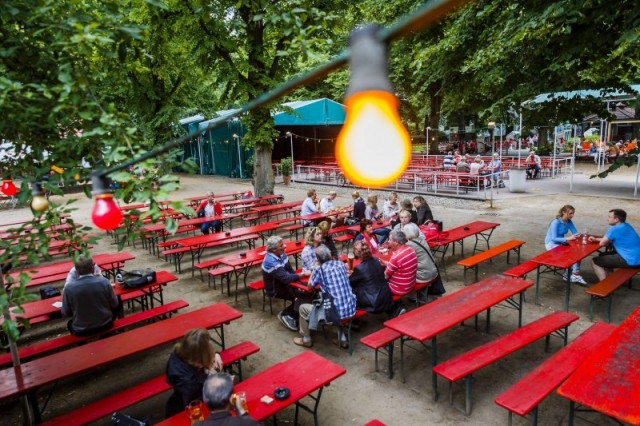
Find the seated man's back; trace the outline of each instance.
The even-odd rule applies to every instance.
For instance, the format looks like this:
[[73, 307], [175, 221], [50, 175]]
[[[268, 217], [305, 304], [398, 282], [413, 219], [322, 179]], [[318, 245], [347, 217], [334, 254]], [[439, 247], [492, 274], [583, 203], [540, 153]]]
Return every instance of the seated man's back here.
[[62, 315], [72, 317], [68, 324], [69, 331], [73, 334], [78, 335], [90, 334], [110, 328], [114, 319], [114, 312], [119, 304], [118, 300], [108, 280], [100, 275], [93, 275], [94, 265], [92, 259], [82, 256], [74, 263], [79, 276], [65, 285], [63, 293], [63, 303], [61, 311]]

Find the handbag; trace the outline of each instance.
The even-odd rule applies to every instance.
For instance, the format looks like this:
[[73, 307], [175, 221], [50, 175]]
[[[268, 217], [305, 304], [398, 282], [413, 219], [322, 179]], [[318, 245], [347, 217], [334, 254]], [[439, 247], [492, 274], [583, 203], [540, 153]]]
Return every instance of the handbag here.
[[[339, 325], [342, 321], [333, 297], [329, 292], [321, 291], [322, 299], [322, 305], [324, 310], [325, 320], [328, 323]], [[327, 282], [325, 278], [323, 270], [321, 265], [320, 269], [323, 281], [326, 285]]]
[[438, 296], [443, 295], [441, 294], [447, 293], [443, 283], [439, 269], [435, 260], [431, 254], [426, 248], [416, 241], [416, 244], [421, 247], [425, 251], [432, 261], [437, 271], [437, 276], [433, 282], [427, 288], [427, 294]]

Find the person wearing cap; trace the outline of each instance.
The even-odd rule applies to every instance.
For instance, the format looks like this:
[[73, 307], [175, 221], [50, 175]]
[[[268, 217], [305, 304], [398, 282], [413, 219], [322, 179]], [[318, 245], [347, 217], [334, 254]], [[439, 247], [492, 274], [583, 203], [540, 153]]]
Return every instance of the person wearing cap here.
[[499, 157], [499, 153], [495, 152], [492, 157], [492, 159], [490, 163], [489, 164], [489, 168], [491, 172], [492, 176], [491, 177], [493, 181], [493, 186], [497, 186], [498, 181], [501, 171], [501, 161]]
[[533, 179], [537, 178], [540, 172], [541, 168], [541, 161], [539, 156], [537, 155], [535, 150], [531, 150], [526, 160], [527, 168], [527, 174], [528, 178]]

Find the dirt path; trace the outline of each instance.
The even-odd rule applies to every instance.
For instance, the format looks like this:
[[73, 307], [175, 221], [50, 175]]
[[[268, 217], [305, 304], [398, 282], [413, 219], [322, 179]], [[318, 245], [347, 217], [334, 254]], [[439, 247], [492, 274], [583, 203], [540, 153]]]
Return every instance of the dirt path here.
[[[390, 381], [384, 371], [374, 372], [373, 351], [359, 344], [359, 338], [380, 328], [385, 317], [369, 316], [363, 320], [360, 332], [354, 333], [355, 350], [352, 356], [331, 344], [332, 330], [327, 332], [327, 340], [319, 335], [312, 350], [345, 367], [348, 373], [325, 390], [320, 407], [320, 423], [326, 425], [361, 425], [376, 417], [388, 425], [441, 424], [506, 425], [507, 413], [492, 402], [497, 395], [546, 358], [541, 341], [476, 374], [474, 384], [473, 413], [468, 417], [449, 406], [444, 394], [437, 403], [432, 400], [430, 380], [430, 353], [417, 345], [407, 353], [407, 383], [402, 383], [398, 375]], [[610, 208], [624, 208], [629, 214], [628, 222], [640, 229], [640, 212], [638, 200], [534, 190], [520, 196], [499, 199], [490, 210], [488, 203], [430, 200], [435, 217], [444, 221], [445, 229], [476, 220], [500, 222], [491, 240], [493, 245], [515, 238], [527, 241], [522, 250], [522, 259], [526, 260], [544, 250], [543, 240], [549, 223], [563, 204], [572, 204], [576, 209], [575, 221], [580, 232], [586, 228], [592, 233], [602, 233], [607, 229], [606, 214]], [[222, 300], [243, 311], [244, 317], [227, 327], [229, 344], [249, 339], [259, 345], [262, 350], [244, 365], [246, 377], [298, 353], [302, 350], [291, 342], [296, 335], [282, 327], [275, 317], [261, 310], [261, 297], [252, 294], [252, 309], [246, 305], [246, 298], [240, 296], [238, 303], [208, 286], [186, 268], [178, 282], [167, 286], [165, 300], [186, 299], [193, 310]], [[59, 383], [44, 415], [48, 418], [162, 373], [171, 348], [167, 346], [130, 359], [124, 363], [97, 370], [80, 378]], [[475, 331], [471, 323], [454, 328], [439, 337], [439, 359], [447, 359], [514, 329], [517, 323], [515, 311], [497, 308], [492, 311], [492, 329], [489, 336], [484, 333], [482, 314], [480, 331]], [[540, 306], [532, 304], [533, 292], [529, 290], [524, 310], [524, 323], [563, 308], [564, 286], [558, 279], [545, 278], [541, 284]], [[181, 176], [182, 189], [174, 195], [176, 200], [210, 191], [226, 191], [250, 188], [250, 183], [218, 177]], [[540, 425], [567, 424], [568, 402], [553, 394], [540, 406]], [[591, 325], [587, 314], [588, 300], [581, 287], [573, 287], [570, 311], [582, 316], [570, 329], [570, 340]], [[640, 302], [638, 293], [625, 288], [620, 290], [614, 302], [613, 323], [620, 323]], [[162, 419], [167, 393], [125, 411], [155, 421]], [[143, 267], [172, 270], [170, 265], [151, 255], [139, 245], [125, 247], [137, 257], [128, 268]], [[460, 258], [449, 255], [446, 260], [447, 272], [445, 283], [450, 293], [465, 285], [461, 268], [454, 263]], [[41, 338], [64, 333], [64, 321], [60, 320], [45, 328], [37, 327], [25, 334], [23, 344]], [[20, 424], [16, 400], [1, 404], [0, 425]], [[74, 220], [89, 226], [92, 201], [78, 195]], [[286, 201], [303, 200], [307, 187], [294, 185], [287, 187], [278, 184], [275, 192], [284, 194]], [[503, 257], [480, 267], [480, 278], [505, 270], [509, 267]], [[29, 209], [0, 212], [0, 223], [29, 215]], [[116, 251], [110, 238], [106, 237], [94, 248], [93, 253]], [[596, 282], [589, 260], [582, 262], [582, 274], [589, 283]], [[350, 204], [349, 190], [340, 188], [336, 205]], [[293, 409], [288, 409], [278, 417], [280, 423], [288, 424], [293, 419]], [[634, 180], [635, 174], [631, 170], [615, 177], [627, 182]], [[605, 306], [598, 306], [596, 317], [604, 320]], [[456, 394], [456, 402], [461, 405], [464, 396], [461, 386]], [[312, 425], [311, 417], [302, 413], [302, 424]], [[560, 347], [560, 339], [552, 339], [552, 353]], [[599, 424], [614, 424], [601, 417], [594, 417]], [[527, 419], [515, 418], [513, 424], [529, 424]], [[259, 279], [259, 270], [255, 267], [250, 278]], [[330, 188], [317, 187], [322, 197]], [[446, 385], [441, 383], [440, 389], [446, 393]], [[401, 200], [411, 194], [400, 194]], [[111, 424], [106, 420], [98, 424]]]

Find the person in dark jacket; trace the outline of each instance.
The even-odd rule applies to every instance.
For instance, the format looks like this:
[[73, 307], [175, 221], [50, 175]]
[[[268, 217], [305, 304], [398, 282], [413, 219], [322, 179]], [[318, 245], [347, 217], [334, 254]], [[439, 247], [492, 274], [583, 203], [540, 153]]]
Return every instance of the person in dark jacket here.
[[354, 254], [362, 261], [354, 270], [349, 279], [352, 290], [356, 297], [356, 307], [371, 313], [378, 313], [387, 312], [393, 305], [393, 299], [388, 285], [384, 275], [384, 268], [377, 259], [373, 257], [370, 247], [362, 239], [354, 244]]
[[[209, 416], [206, 420], [195, 422], [196, 426], [250, 426], [261, 425], [249, 416], [243, 404], [239, 397], [233, 395], [233, 391], [234, 385], [232, 376], [227, 373], [216, 373], [209, 376], [204, 383], [203, 394], [203, 400], [210, 412]], [[237, 415], [233, 416], [230, 410], [235, 410]]]
[[301, 277], [310, 275], [311, 271], [304, 271], [300, 274], [296, 274], [291, 265], [285, 252], [285, 246], [282, 238], [278, 236], [270, 236], [266, 242], [266, 254], [261, 267], [265, 291], [268, 296], [274, 298], [287, 300], [291, 302], [284, 310], [278, 313], [278, 318], [285, 327], [293, 331], [298, 331], [298, 319], [299, 315], [295, 303], [298, 296], [290, 283], [299, 281]]
[[430, 223], [434, 220], [432, 212], [425, 199], [421, 196], [417, 196], [413, 198], [413, 203], [417, 213], [417, 224], [418, 226]]
[[206, 328], [190, 329], [181, 341], [177, 343], [167, 362], [166, 371], [166, 382], [173, 387], [173, 392], [166, 404], [165, 411], [165, 419], [183, 411], [191, 401], [201, 400], [203, 385], [210, 371], [222, 371], [223, 364], [219, 354], [215, 350], [210, 336]]
[[355, 191], [351, 194], [354, 201], [353, 211], [352, 212], [352, 216], [359, 220], [363, 220], [365, 218], [366, 204], [364, 200], [360, 195], [358, 191]]

